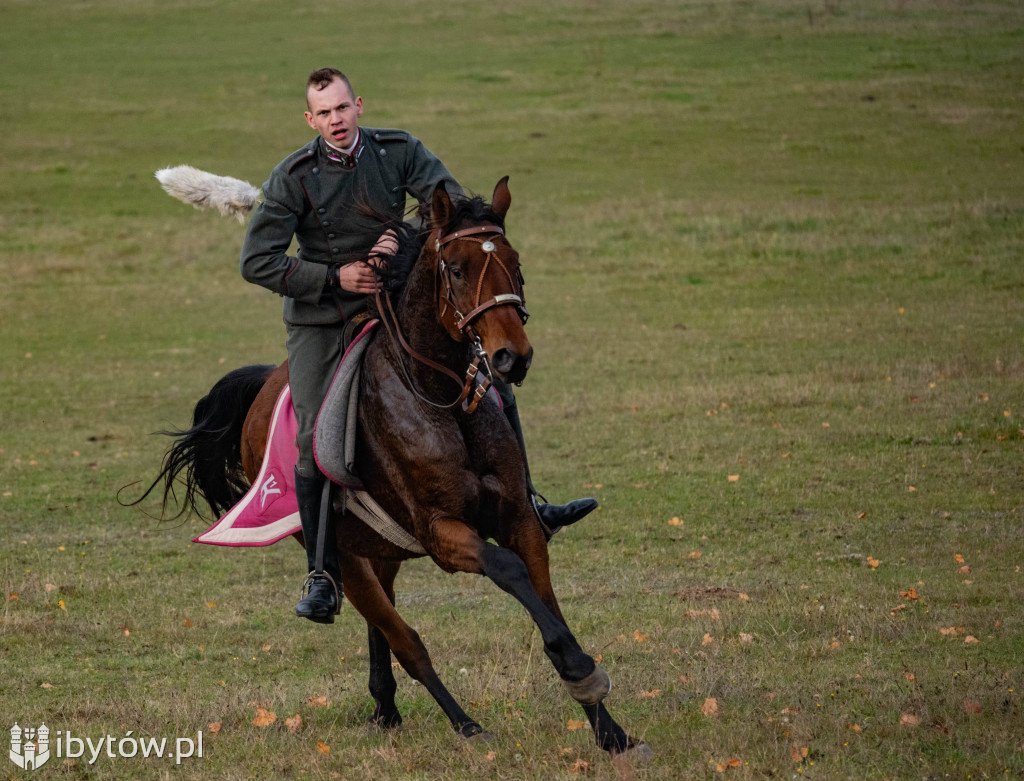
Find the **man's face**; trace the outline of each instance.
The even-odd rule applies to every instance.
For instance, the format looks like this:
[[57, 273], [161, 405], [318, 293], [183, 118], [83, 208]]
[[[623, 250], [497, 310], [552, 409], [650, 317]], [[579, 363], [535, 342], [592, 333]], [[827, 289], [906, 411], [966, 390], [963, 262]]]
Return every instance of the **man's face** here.
[[337, 79], [321, 90], [309, 87], [307, 95], [310, 109], [304, 115], [310, 127], [315, 130], [327, 141], [339, 148], [344, 149], [351, 145], [357, 137], [358, 120], [362, 115], [363, 107], [361, 98], [353, 96], [349, 88], [343, 81]]

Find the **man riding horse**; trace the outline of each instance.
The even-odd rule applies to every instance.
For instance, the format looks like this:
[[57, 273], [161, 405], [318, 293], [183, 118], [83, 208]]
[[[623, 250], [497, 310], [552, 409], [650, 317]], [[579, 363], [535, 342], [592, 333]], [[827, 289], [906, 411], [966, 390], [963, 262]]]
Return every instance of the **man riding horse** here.
[[[441, 181], [453, 196], [462, 192], [444, 165], [418, 140], [403, 130], [359, 128], [364, 105], [342, 72], [329, 67], [312, 73], [306, 83], [306, 122], [319, 136], [277, 165], [262, 189], [266, 199], [253, 213], [241, 254], [241, 276], [283, 296], [291, 395], [298, 426], [298, 461], [295, 467], [296, 491], [310, 574], [314, 575], [324, 478], [314, 458], [313, 437], [316, 418], [342, 356], [346, 326], [356, 322], [367, 307], [367, 297], [376, 291], [380, 279], [372, 267], [394, 252], [398, 244], [387, 223], [398, 224], [404, 217], [406, 191], [423, 204]], [[321, 623], [331, 623], [338, 606], [335, 585], [341, 584], [334, 527], [328, 523], [323, 548], [322, 572], [331, 577], [314, 576], [307, 595], [296, 605], [296, 615]], [[549, 532], [579, 520], [598, 506], [594, 498], [578, 499], [561, 506], [539, 502], [531, 483], [539, 520]], [[526, 457], [515, 397], [510, 387], [494, 378], [506, 416]], [[287, 254], [293, 238], [297, 240], [299, 251], [293, 256]]]

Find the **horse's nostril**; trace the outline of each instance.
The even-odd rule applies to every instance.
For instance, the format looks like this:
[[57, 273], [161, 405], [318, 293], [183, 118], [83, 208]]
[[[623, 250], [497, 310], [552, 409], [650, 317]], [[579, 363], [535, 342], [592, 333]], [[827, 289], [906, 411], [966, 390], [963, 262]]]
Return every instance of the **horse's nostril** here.
[[494, 367], [499, 371], [504, 373], [510, 371], [514, 365], [517, 357], [513, 352], [505, 348], [497, 350], [492, 358]]

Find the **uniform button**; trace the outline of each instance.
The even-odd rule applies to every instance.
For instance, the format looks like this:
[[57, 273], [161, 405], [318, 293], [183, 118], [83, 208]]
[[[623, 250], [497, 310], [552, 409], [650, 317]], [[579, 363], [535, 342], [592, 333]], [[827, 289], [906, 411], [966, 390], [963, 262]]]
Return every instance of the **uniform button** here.
[[391, 204], [392, 208], [396, 208], [398, 207], [398, 203], [396, 202], [394, 202]]
[[318, 167], [314, 167], [312, 170], [312, 173], [315, 174], [319, 174], [319, 169]]
[[378, 141], [380, 141], [380, 135], [379, 133], [375, 133], [374, 135], [374, 139]]
[[329, 221], [328, 220], [324, 220], [323, 222], [322, 220], [322, 225], [325, 227], [329, 225]]
[[386, 156], [387, 153], [385, 149], [381, 148], [383, 149], [380, 149], [380, 155], [382, 156]]
[[330, 239], [334, 239], [336, 234], [332, 233], [328, 235], [329, 240]]
[[319, 208], [318, 211], [318, 213], [323, 214], [327, 211], [326, 210], [325, 208]]

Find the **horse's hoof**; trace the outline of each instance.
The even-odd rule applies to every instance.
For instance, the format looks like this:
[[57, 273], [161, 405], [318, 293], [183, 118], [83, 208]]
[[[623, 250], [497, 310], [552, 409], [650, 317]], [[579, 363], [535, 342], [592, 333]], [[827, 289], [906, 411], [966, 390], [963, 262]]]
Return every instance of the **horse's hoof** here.
[[646, 762], [652, 760], [655, 755], [654, 751], [646, 743], [640, 742], [624, 750], [620, 751], [613, 749], [609, 752], [613, 761], [618, 761], [631, 763], [636, 762]]
[[576, 701], [583, 705], [594, 705], [602, 701], [610, 692], [612, 688], [612, 683], [607, 673], [600, 666], [595, 665], [594, 671], [586, 677], [578, 681], [571, 681], [563, 679], [563, 683], [570, 694]]
[[402, 725], [402, 716], [396, 711], [393, 715], [385, 716], [375, 715], [370, 717], [366, 723], [371, 732], [390, 732], [399, 729]]
[[458, 733], [463, 737], [472, 742], [487, 742], [491, 740], [492, 736], [484, 730], [478, 723], [471, 721], [457, 728]]

